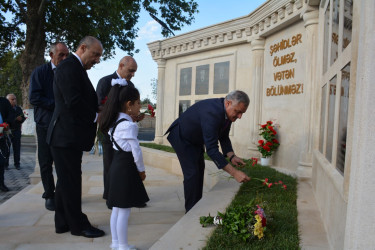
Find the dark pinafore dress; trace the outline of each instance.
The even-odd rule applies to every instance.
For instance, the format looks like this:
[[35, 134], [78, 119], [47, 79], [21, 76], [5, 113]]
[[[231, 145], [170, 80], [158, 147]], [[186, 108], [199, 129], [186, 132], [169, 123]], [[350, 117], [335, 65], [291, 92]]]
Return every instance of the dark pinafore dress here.
[[133, 157], [132, 152], [127, 152], [123, 151], [113, 138], [114, 133], [117, 126], [120, 123], [127, 120], [123, 118], [116, 122], [111, 134], [110, 138], [113, 144], [118, 149], [114, 150], [114, 154], [108, 177], [109, 188], [108, 189], [108, 196], [107, 203], [108, 207], [114, 207], [125, 208], [138, 207], [144, 204], [149, 201], [149, 198], [146, 191], [143, 183], [141, 179]]

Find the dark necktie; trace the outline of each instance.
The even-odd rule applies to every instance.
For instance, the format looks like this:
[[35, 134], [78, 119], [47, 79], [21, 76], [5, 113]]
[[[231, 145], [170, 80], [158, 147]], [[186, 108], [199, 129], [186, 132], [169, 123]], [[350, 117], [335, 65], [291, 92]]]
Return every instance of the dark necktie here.
[[230, 123], [230, 120], [229, 119], [225, 119], [224, 125], [223, 126], [221, 130], [221, 134], [222, 133], [226, 130]]

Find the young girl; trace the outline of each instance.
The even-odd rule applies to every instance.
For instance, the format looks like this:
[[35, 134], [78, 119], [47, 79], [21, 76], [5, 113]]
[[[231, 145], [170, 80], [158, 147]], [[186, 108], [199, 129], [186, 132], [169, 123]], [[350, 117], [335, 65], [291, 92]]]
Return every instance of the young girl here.
[[110, 223], [112, 238], [111, 248], [120, 250], [129, 249], [135, 249], [135, 247], [128, 244], [128, 223], [131, 207], [140, 207], [148, 201], [150, 201], [142, 181], [144, 181], [146, 177], [142, 154], [137, 137], [138, 133], [138, 128], [137, 124], [133, 122], [131, 116], [135, 116], [139, 114], [141, 106], [140, 101], [140, 95], [137, 89], [126, 84], [126, 81], [122, 82], [113, 81], [111, 90], [109, 94], [108, 99], [104, 107], [99, 120], [99, 126], [103, 132], [109, 134], [115, 151], [107, 180], [109, 184], [107, 203], [108, 207], [112, 207], [112, 211]]

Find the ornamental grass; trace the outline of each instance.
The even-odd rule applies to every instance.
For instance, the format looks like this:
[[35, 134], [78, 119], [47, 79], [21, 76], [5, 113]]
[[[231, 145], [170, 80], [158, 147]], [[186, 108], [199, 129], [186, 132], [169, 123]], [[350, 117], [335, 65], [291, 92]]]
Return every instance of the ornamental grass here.
[[[252, 238], [245, 241], [242, 238], [235, 235], [226, 233], [223, 227], [217, 225], [217, 227], [207, 241], [207, 244], [204, 250], [223, 249], [227, 250], [232, 249], [260, 249], [300, 249], [299, 244], [299, 239], [297, 213], [297, 182], [296, 178], [280, 173], [269, 167], [261, 166], [257, 164], [252, 164], [253, 160], [249, 160], [241, 170], [254, 179], [246, 183], [242, 184], [238, 192], [231, 203], [225, 211], [217, 211], [223, 213], [236, 207], [243, 207], [254, 201], [257, 204], [264, 206], [267, 217], [267, 226], [262, 239]], [[152, 148], [169, 152], [175, 152], [172, 148], [167, 146], [150, 143], [141, 143], [141, 146]], [[269, 183], [282, 181], [286, 186], [286, 190], [282, 185], [272, 185], [271, 187], [259, 181], [268, 178]], [[230, 181], [236, 182], [232, 178]], [[207, 155], [204, 156], [209, 159]], [[201, 216], [208, 216], [203, 214]]]
[[265, 212], [267, 216], [267, 228], [262, 239], [253, 239], [246, 241], [238, 237], [232, 235], [226, 234], [220, 226], [216, 228], [211, 236], [208, 240], [205, 250], [214, 249], [263, 249], [300, 249], [299, 244], [298, 224], [297, 215], [297, 207], [296, 203], [297, 197], [297, 180], [290, 176], [278, 172], [271, 168], [258, 165], [251, 166], [250, 160], [242, 170], [249, 176], [253, 178], [263, 179], [267, 178], [271, 181], [275, 182], [280, 180], [288, 187], [284, 189], [279, 186], [271, 186], [270, 188], [258, 181], [250, 181], [241, 185], [240, 189], [227, 209], [228, 210], [232, 207], [238, 207], [247, 205], [253, 198], [257, 203], [265, 205]]

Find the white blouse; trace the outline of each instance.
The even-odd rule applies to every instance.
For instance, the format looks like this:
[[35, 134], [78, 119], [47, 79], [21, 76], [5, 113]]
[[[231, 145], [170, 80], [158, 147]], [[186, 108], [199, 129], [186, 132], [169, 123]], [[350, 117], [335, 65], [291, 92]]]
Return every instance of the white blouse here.
[[[139, 172], [146, 171], [144, 166], [142, 153], [137, 136], [138, 134], [138, 126], [132, 119], [129, 115], [120, 112], [117, 121], [123, 118], [127, 119], [129, 121], [124, 121], [118, 124], [114, 133], [113, 138], [120, 147], [123, 150], [127, 152], [132, 152], [134, 159], [136, 165]], [[108, 133], [111, 137], [111, 135], [113, 128], [110, 128]], [[113, 149], [117, 150], [117, 146], [113, 145]]]

